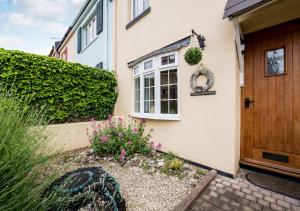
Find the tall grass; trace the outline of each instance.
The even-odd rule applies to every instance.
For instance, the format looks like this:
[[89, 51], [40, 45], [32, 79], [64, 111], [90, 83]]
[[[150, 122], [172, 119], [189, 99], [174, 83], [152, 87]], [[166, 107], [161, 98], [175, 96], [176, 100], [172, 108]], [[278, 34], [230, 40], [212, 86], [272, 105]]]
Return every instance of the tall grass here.
[[44, 169], [48, 168], [50, 158], [47, 146], [47, 139], [44, 135], [45, 124], [43, 116], [43, 112], [32, 110], [24, 104], [19, 104], [16, 100], [9, 98], [7, 92], [0, 93], [0, 210], [43, 210], [47, 209], [47, 205], [55, 200], [53, 197], [43, 198], [41, 196], [46, 187], [55, 179], [56, 174], [44, 176]]

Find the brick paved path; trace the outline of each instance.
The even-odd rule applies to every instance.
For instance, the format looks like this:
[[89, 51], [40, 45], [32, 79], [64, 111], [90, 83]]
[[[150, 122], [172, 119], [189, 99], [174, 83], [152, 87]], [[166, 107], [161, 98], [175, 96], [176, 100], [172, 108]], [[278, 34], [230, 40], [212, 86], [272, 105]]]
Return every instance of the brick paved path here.
[[203, 193], [195, 202], [191, 210], [192, 211], [210, 210], [213, 211], [224, 210], [235, 211], [233, 210], [242, 211], [247, 211], [258, 210], [269, 211], [273, 210], [284, 211], [288, 210], [295, 211], [300, 211], [300, 200], [293, 199], [270, 191], [265, 189], [260, 188], [248, 182], [245, 178], [245, 176], [249, 171], [242, 168], [235, 179], [230, 179], [230, 178], [219, 175], [214, 179], [209, 186]]

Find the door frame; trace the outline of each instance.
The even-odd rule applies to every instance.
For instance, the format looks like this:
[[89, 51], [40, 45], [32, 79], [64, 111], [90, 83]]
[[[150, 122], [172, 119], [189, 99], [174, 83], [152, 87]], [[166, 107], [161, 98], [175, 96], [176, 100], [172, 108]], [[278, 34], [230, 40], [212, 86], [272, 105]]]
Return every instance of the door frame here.
[[[244, 107], [244, 97], [245, 99], [244, 91], [244, 87], [241, 87], [240, 112], [241, 112], [240, 116], [241, 120], [240, 124], [241, 128], [240, 137], [240, 164], [242, 164], [262, 169], [286, 175], [295, 177], [300, 178], [300, 170], [294, 169], [287, 167], [274, 164], [256, 160], [247, 158], [246, 159], [244, 155], [245, 151], [244, 132], [245, 128]], [[284, 23], [251, 33], [245, 35], [245, 40], [250, 40], [257, 39], [258, 36], [261, 39], [265, 39], [269, 37], [291, 32], [300, 29], [300, 18], [295, 20], [289, 21]], [[247, 65], [245, 61], [244, 66], [244, 70]], [[246, 73], [244, 76], [246, 81]], [[246, 48], [247, 50], [247, 45]]]

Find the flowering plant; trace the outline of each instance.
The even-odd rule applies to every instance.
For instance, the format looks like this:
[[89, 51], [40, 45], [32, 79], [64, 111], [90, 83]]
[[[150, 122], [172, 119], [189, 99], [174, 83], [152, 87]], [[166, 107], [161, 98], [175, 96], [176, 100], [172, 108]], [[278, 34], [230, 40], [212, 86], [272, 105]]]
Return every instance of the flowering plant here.
[[161, 144], [155, 145], [153, 142], [149, 143], [151, 136], [150, 134], [153, 130], [146, 134], [145, 127], [145, 120], [138, 121], [134, 120], [130, 120], [127, 124], [122, 117], [114, 119], [110, 116], [105, 122], [101, 124], [97, 124], [95, 120], [91, 119], [93, 131], [91, 135], [87, 130], [92, 146], [92, 148], [97, 155], [102, 156], [113, 156], [117, 160], [123, 160], [127, 157], [133, 156], [136, 153], [146, 155], [150, 154], [152, 150], [157, 150], [155, 149], [161, 148]]

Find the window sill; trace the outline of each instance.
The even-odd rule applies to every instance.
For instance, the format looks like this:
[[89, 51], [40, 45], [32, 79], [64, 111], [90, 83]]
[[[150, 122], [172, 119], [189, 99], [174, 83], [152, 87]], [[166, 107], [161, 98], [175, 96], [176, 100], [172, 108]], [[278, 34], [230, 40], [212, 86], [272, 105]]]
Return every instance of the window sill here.
[[151, 11], [151, 7], [148, 7], [148, 8], [135, 18], [129, 22], [126, 26], [126, 30], [128, 30], [130, 28], [144, 17], [150, 13]]
[[81, 54], [82, 53], [92, 45], [98, 38], [98, 36], [96, 36], [96, 38], [92, 41], [87, 45], [87, 47], [86, 45], [80, 53]]
[[170, 116], [158, 115], [160, 116], [155, 115], [151, 115], [137, 114], [132, 114], [129, 116], [136, 118], [149, 119], [154, 120], [158, 120], [173, 121], [180, 121], [181, 119], [179, 115]]

